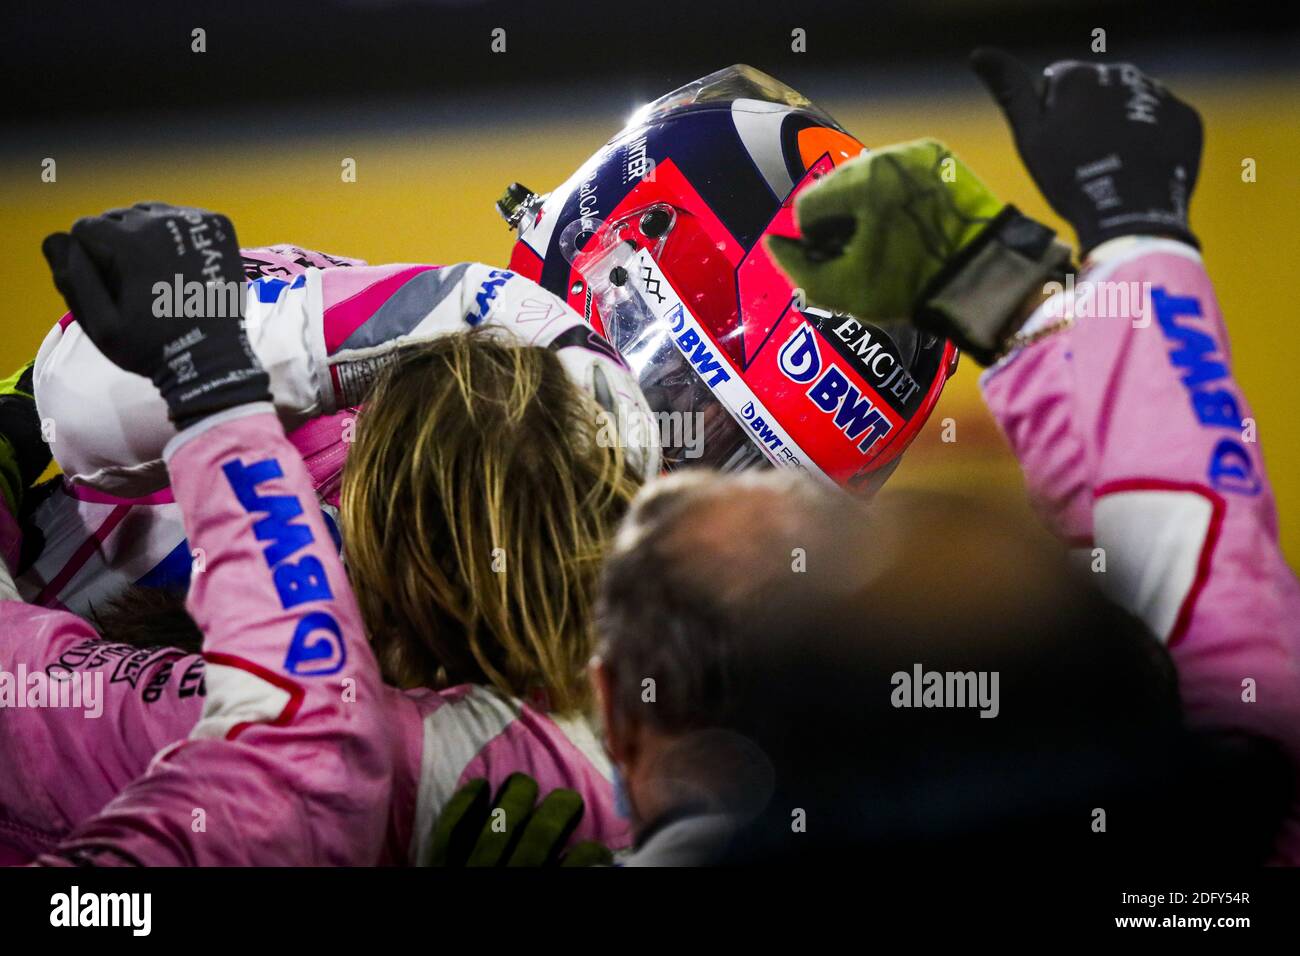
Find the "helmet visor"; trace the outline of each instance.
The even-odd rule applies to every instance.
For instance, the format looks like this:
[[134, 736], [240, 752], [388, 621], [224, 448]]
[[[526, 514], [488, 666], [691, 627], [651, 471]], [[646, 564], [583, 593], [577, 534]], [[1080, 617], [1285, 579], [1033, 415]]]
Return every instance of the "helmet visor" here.
[[[583, 219], [570, 224], [560, 243], [585, 282], [593, 319], [602, 325], [605, 336], [631, 369], [657, 421], [665, 469], [670, 470], [682, 464], [704, 465], [729, 472], [767, 464], [767, 456], [735, 415], [721, 401], [682, 348], [672, 326], [656, 307], [655, 286], [648, 284], [642, 263], [647, 253], [660, 251], [677, 220], [677, 210], [658, 202], [609, 223]], [[641, 230], [648, 217], [656, 217], [663, 234], [649, 241]]]

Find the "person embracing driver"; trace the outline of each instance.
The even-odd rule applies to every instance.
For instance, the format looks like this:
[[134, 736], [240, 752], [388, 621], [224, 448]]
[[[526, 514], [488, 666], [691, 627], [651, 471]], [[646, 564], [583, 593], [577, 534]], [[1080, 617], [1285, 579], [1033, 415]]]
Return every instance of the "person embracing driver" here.
[[[164, 453], [190, 538], [211, 556], [210, 568], [190, 590], [187, 605], [203, 633], [207, 691], [198, 720], [187, 737], [161, 750], [140, 777], [38, 859], [42, 864], [229, 865], [358, 865], [372, 862], [384, 839], [392, 757], [378, 706], [381, 674], [367, 643], [359, 609], [318, 508], [303, 464], [272, 411], [268, 376], [248, 346], [240, 314], [161, 319], [150, 313], [151, 288], [159, 273], [175, 272], [201, 284], [242, 280], [234, 230], [224, 216], [151, 202], [76, 222], [71, 233], [50, 235], [42, 246], [58, 287], [99, 349], [116, 365], [153, 382], [177, 431]], [[52, 639], [64, 631], [90, 628], [74, 616], [17, 602], [7, 572], [0, 612], [6, 630], [31, 630]], [[20, 750], [38, 741], [17, 739], [6, 721], [3, 747]], [[12, 555], [16, 525], [5, 511], [6, 554]]]

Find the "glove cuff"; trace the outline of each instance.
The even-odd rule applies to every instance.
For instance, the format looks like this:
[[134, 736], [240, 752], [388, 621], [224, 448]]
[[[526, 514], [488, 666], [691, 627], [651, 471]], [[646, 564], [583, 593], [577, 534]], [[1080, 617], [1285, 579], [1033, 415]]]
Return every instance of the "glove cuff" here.
[[1086, 236], [1077, 230], [1081, 258], [1086, 258], [1098, 247], [1109, 241], [1121, 238], [1147, 236], [1172, 239], [1190, 245], [1198, 251], [1202, 250], [1199, 241], [1185, 224], [1169, 220], [1146, 218], [1125, 223], [1121, 225], [1096, 231]]
[[239, 405], [271, 401], [269, 377], [254, 354], [241, 325], [233, 335], [223, 328], [204, 328], [197, 324], [193, 330], [169, 345], [167, 362], [154, 374], [153, 381], [167, 404], [170, 418], [178, 430], [184, 430], [208, 415]]
[[914, 321], [919, 327], [948, 337], [982, 366], [990, 364], [1023, 321], [1021, 306], [1030, 295], [1042, 289], [1047, 280], [1062, 273], [1070, 259], [1071, 249], [1056, 240], [1054, 230], [1023, 215], [1010, 203], [926, 285], [914, 310]]

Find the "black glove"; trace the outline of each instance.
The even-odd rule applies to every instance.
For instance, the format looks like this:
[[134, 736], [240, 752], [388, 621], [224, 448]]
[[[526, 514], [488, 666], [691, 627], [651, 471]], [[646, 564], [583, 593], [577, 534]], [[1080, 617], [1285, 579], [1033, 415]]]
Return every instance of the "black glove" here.
[[[245, 403], [270, 400], [269, 379], [249, 345], [242, 324], [243, 267], [234, 228], [225, 216], [196, 208], [157, 203], [144, 203], [76, 221], [70, 234], [54, 233], [41, 246], [58, 288], [86, 334], [110, 360], [123, 369], [152, 379], [167, 402], [171, 419], [181, 429], [214, 412]], [[200, 316], [176, 315], [178, 302], [161, 311], [155, 285], [163, 282], [171, 293], [179, 275], [183, 289], [188, 282], [210, 287], [218, 294], [205, 297]]]
[[1075, 228], [1083, 254], [1108, 239], [1133, 234], [1165, 235], [1197, 245], [1188, 223], [1188, 205], [1198, 174], [1204, 137], [1199, 113], [1132, 65], [1058, 61], [1036, 77], [1014, 57], [997, 49], [977, 49], [971, 56], [971, 66], [996, 99], [1010, 124], [1021, 158], [1052, 208]]
[[522, 773], [513, 773], [504, 781], [493, 804], [487, 780], [472, 779], [452, 796], [435, 826], [431, 861], [433, 866], [474, 867], [537, 867], [555, 865], [566, 867], [610, 865], [613, 857], [607, 847], [593, 841], [582, 841], [563, 853], [564, 847], [584, 814], [584, 803], [576, 791], [560, 788], [551, 791], [539, 805], [537, 781]]
[[13, 517], [19, 517], [24, 493], [40, 476], [51, 460], [51, 452], [43, 437], [33, 392], [33, 363], [29, 363], [0, 382], [0, 491]]

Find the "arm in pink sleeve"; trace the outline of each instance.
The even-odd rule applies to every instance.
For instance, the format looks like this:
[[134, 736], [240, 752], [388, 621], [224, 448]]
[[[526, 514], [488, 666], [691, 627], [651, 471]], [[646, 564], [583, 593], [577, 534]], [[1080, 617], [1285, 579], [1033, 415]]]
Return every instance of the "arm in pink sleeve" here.
[[141, 648], [105, 642], [85, 620], [65, 611], [25, 604], [7, 584], [7, 568], [19, 540], [18, 525], [0, 504], [0, 617], [0, 806], [0, 857], [13, 861], [28, 860], [57, 844], [75, 825], [96, 813], [144, 770], [157, 750], [186, 736], [199, 718], [204, 667], [201, 658], [170, 648]]
[[[1022, 349], [984, 375], [984, 397], [1021, 462], [1031, 494], [1071, 543], [1092, 549], [1086, 557], [1107, 593], [1141, 618], [1168, 646], [1179, 672], [1181, 693], [1192, 718], [1212, 727], [1263, 734], [1300, 756], [1300, 587], [1280, 550], [1275, 505], [1252, 412], [1232, 373], [1227, 333], [1211, 282], [1195, 249], [1168, 240], [1118, 240], [1084, 271], [1072, 304], [1073, 327]], [[1048, 320], [1042, 309], [1030, 324]]]
[[67, 612], [13, 601], [0, 601], [0, 668], [11, 682], [11, 694], [0, 693], [0, 840], [30, 857], [48, 848], [101, 808], [144, 771], [157, 751], [187, 736], [200, 716], [204, 687], [204, 663], [200, 657], [165, 647], [141, 648], [104, 641], [85, 620]]
[[174, 492], [184, 511], [189, 540], [206, 554], [206, 568], [190, 585], [189, 608], [204, 633], [207, 693], [201, 716], [189, 739], [161, 752], [147, 772], [93, 819], [78, 828], [46, 862], [131, 862], [160, 865], [365, 864], [375, 861], [383, 841], [391, 773], [380, 676], [340, 561], [317, 507], [305, 469], [269, 406], [246, 406], [203, 421], [172, 441], [167, 454]]

